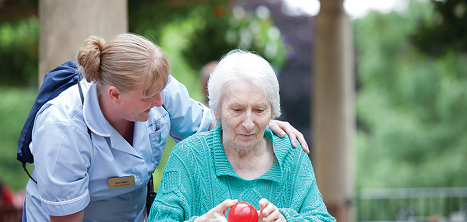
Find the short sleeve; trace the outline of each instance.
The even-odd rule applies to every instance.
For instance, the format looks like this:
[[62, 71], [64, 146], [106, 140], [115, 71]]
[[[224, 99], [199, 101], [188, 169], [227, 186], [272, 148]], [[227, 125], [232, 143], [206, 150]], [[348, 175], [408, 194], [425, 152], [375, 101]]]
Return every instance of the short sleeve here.
[[35, 123], [35, 127], [33, 131], [33, 139], [30, 146], [34, 157], [35, 162], [32, 176], [36, 178], [43, 210], [49, 215], [60, 216], [72, 214], [84, 209], [89, 203], [90, 199], [89, 188], [89, 176], [87, 170], [91, 164], [92, 146], [89, 136], [85, 130], [81, 129], [73, 121], [62, 121], [56, 118], [54, 120], [54, 115], [47, 113], [49, 115], [38, 116]]

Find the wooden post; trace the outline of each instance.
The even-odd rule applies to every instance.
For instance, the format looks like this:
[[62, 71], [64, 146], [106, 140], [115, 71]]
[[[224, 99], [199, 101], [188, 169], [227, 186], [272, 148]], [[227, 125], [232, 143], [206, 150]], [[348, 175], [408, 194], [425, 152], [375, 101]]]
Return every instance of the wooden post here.
[[126, 0], [78, 0], [39, 0], [39, 7], [40, 32], [39, 43], [39, 87], [46, 73], [57, 66], [69, 60], [75, 59], [77, 53], [79, 49], [84, 43], [87, 37], [94, 35], [107, 39], [117, 34], [127, 32], [128, 30], [128, 8]]
[[351, 26], [349, 19], [343, 8], [343, 0], [320, 0], [321, 6], [320, 12], [316, 17], [316, 24], [314, 48], [314, 72], [313, 114], [313, 162], [316, 174], [318, 186], [323, 196], [324, 201], [330, 213], [340, 222], [354, 221], [350, 208], [350, 202], [354, 196], [354, 185], [353, 138], [355, 129], [354, 106], [354, 77], [353, 46]]

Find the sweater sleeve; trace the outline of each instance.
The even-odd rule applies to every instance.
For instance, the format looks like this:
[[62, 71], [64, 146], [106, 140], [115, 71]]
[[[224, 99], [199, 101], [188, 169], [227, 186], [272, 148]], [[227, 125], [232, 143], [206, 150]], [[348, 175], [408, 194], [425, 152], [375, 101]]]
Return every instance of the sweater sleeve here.
[[187, 151], [190, 150], [186, 139], [176, 145], [171, 153], [164, 171], [159, 189], [153, 204], [152, 205], [147, 221], [193, 221], [199, 217], [192, 212], [194, 203], [193, 196], [193, 179], [191, 171], [193, 167], [190, 158], [186, 157], [192, 153]]
[[297, 165], [295, 180], [293, 188], [293, 203], [291, 208], [279, 208], [279, 210], [289, 222], [296, 221], [318, 221], [335, 222], [336, 220], [329, 214], [325, 205], [321, 194], [318, 189], [314, 173], [311, 162], [303, 150], [297, 150], [300, 154], [298, 159], [300, 164]]

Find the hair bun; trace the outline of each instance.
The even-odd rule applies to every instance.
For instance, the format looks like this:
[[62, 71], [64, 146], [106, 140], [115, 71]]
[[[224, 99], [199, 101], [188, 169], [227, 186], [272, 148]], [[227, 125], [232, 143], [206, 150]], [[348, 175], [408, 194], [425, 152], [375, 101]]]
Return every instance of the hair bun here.
[[90, 36], [85, 42], [83, 47], [79, 50], [78, 57], [78, 63], [82, 68], [81, 72], [88, 82], [95, 81], [99, 78], [99, 74], [101, 61], [101, 53], [104, 47], [105, 43], [103, 39], [96, 36]]

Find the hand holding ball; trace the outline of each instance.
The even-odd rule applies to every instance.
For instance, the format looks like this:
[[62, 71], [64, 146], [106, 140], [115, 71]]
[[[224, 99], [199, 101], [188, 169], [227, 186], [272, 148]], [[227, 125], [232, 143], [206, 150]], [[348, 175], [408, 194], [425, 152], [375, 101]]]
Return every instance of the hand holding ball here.
[[258, 220], [258, 215], [256, 209], [251, 204], [244, 202], [239, 202], [230, 208], [227, 218], [228, 222], [257, 222]]

